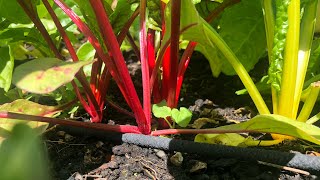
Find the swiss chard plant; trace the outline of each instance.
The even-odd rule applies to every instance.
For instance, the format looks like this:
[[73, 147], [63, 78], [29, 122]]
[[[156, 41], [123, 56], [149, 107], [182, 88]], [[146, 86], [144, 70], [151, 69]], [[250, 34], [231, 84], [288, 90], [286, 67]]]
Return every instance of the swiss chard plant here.
[[[0, 76], [0, 85], [7, 92], [10, 88], [10, 75], [13, 71], [13, 84], [24, 91], [43, 94], [51, 93], [69, 83], [83, 107], [90, 116], [93, 123], [80, 122], [47, 117], [62, 109], [67, 105], [51, 106], [41, 106], [29, 113], [33, 104], [25, 99], [24, 106], [19, 105], [21, 99], [0, 106], [0, 115], [2, 124], [18, 119], [46, 122], [86, 127], [109, 131], [139, 133], [156, 135], [192, 133], [197, 134], [196, 141], [213, 143], [218, 138], [213, 133], [221, 134], [226, 133], [259, 132], [283, 134], [304, 139], [319, 144], [320, 129], [311, 124], [318, 120], [318, 115], [309, 119], [310, 111], [318, 95], [318, 83], [310, 80], [308, 85], [303, 83], [308, 63], [313, 35], [317, 2], [316, 0], [302, 1], [294, 0], [275, 3], [271, 0], [256, 1], [244, 0], [240, 3], [236, 0], [228, 0], [212, 5], [213, 10], [208, 13], [203, 12], [205, 19], [199, 14], [196, 7], [201, 10], [202, 3], [195, 5], [192, 0], [152, 1], [142, 0], [138, 1], [118, 0], [115, 8], [111, 1], [95, 0], [79, 0], [71, 1], [55, 0], [51, 1], [23, 0], [9, 1], [1, 0], [1, 7], [13, 7], [3, 9], [0, 14], [2, 18], [1, 25], [6, 28], [0, 37], [8, 31], [19, 31], [13, 28], [14, 22], [25, 28], [26, 24], [31, 22], [32, 31], [20, 30], [26, 39], [20, 38], [19, 45], [29, 41], [38, 51], [33, 53], [28, 51], [27, 55], [37, 58], [14, 68], [13, 45], [6, 42], [1, 45], [5, 54]], [[214, 77], [223, 72], [227, 74], [238, 74], [260, 114], [248, 122], [211, 129], [174, 129], [174, 122], [181, 127], [186, 127], [190, 120], [190, 113], [184, 108], [176, 109], [184, 74], [194, 50], [200, 51], [208, 58]], [[116, 82], [122, 95], [133, 113], [125, 112], [135, 118], [137, 126], [97, 124], [103, 119], [107, 91], [111, 77]], [[265, 52], [266, 43], [270, 60], [269, 77], [273, 100], [273, 113], [271, 114], [259, 91], [248, 74], [258, 60]], [[120, 47], [126, 37], [139, 58], [141, 63], [143, 94], [141, 103], [127, 68], [125, 60]], [[75, 25], [89, 43], [79, 48], [85, 50], [85, 46], [90, 46], [92, 54], [87, 56], [76, 52], [72, 34], [67, 30]], [[154, 110], [154, 116], [165, 119], [160, 123], [162, 128], [169, 125], [171, 129], [151, 131], [151, 104], [157, 104], [164, 100], [168, 103], [161, 106], [167, 113], [159, 114]], [[239, 144], [252, 145], [262, 144], [249, 139], [245, 139], [233, 134], [218, 137], [222, 139], [238, 138]], [[134, 38], [130, 33], [130, 29], [138, 16], [139, 45], [135, 44]], [[303, 87], [311, 87], [304, 91], [305, 104], [297, 117]], [[56, 28], [56, 32], [50, 32], [50, 28], [44, 25], [50, 19]], [[188, 43], [180, 59], [178, 50], [183, 47], [183, 41]], [[265, 146], [283, 141], [283, 137], [279, 140], [262, 142]], [[2, 127], [1, 133], [6, 136], [10, 128]], [[68, 52], [66, 57], [61, 49], [61, 41]], [[261, 37], [261, 41], [253, 41], [257, 37]], [[219, 22], [211, 21], [219, 17]], [[31, 40], [28, 37], [39, 37]], [[261, 8], [265, 14], [263, 19]], [[84, 72], [89, 67], [90, 71]]]
[[[291, 135], [293, 131], [310, 136], [310, 140], [318, 141], [320, 132], [318, 127], [311, 125], [319, 120], [319, 113], [310, 118], [310, 116], [319, 94], [319, 81], [314, 65], [319, 62], [316, 50], [311, 50], [318, 47], [317, 39], [314, 39], [314, 30], [315, 26], [318, 0], [302, 1], [297, 0], [285, 1], [262, 0], [261, 3], [263, 11], [264, 17], [269, 63], [269, 68], [267, 77], [272, 97], [272, 114], [269, 110], [256, 87], [253, 83], [247, 72], [243, 68], [238, 58], [221, 38], [222, 37], [216, 36], [215, 45], [224, 55], [232, 65], [245, 86], [247, 91], [253, 100], [260, 114], [260, 115], [245, 123], [217, 128], [218, 129], [234, 129], [243, 128], [248, 130], [259, 129], [266, 132], [272, 133], [273, 138], [277, 140], [293, 139], [289, 136], [278, 135], [280, 131], [274, 129], [280, 128], [283, 134]], [[209, 142], [213, 140], [216, 135], [198, 135], [195, 141], [205, 141]], [[299, 109], [300, 102], [304, 101], [303, 106]], [[313, 42], [316, 47], [312, 48]], [[281, 125], [278, 123], [285, 123]]]

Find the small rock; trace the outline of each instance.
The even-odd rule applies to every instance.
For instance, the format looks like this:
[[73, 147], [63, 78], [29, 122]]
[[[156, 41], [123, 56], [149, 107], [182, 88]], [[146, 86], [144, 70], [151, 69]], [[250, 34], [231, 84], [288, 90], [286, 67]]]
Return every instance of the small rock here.
[[160, 158], [163, 159], [167, 159], [165, 158], [167, 157], [165, 152], [161, 150], [160, 149], [157, 153], [156, 151], [156, 155]]
[[72, 176], [67, 179], [68, 180], [83, 180], [83, 178], [81, 174], [77, 172], [75, 172]]
[[99, 141], [95, 144], [97, 148], [100, 148], [105, 144], [101, 141]]
[[207, 169], [207, 163], [199, 161], [196, 161], [192, 167], [191, 166], [190, 172], [193, 173], [197, 172], [204, 171]]
[[65, 137], [64, 137], [67, 142], [71, 141], [75, 138], [69, 134], [65, 134]]
[[183, 157], [181, 153], [182, 152], [177, 152], [177, 153], [172, 156], [171, 155], [170, 162], [176, 166], [181, 166], [181, 165], [183, 161]]
[[58, 130], [57, 135], [62, 137], [65, 136], [66, 132], [64, 131], [59, 131]]

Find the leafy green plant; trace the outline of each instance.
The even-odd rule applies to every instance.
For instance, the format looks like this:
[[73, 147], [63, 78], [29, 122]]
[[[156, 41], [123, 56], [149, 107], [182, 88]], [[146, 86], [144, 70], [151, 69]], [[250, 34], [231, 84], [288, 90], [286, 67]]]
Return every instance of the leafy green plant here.
[[[220, 133], [263, 132], [289, 135], [320, 144], [319, 136], [320, 128], [300, 121], [315, 122], [319, 115], [308, 120], [310, 108], [314, 105], [318, 90], [318, 83], [311, 82], [310, 89], [305, 91], [307, 98], [298, 118], [296, 117], [306, 71], [313, 34], [313, 27], [317, 2], [316, 0], [305, 1], [302, 5], [304, 9], [301, 20], [301, 28], [305, 28], [300, 35], [300, 1], [294, 0], [274, 3], [270, 0], [262, 1], [265, 17], [264, 21], [261, 11], [261, 5], [259, 1], [245, 0], [229, 9], [225, 8], [240, 2], [235, 0], [225, 1], [214, 8], [205, 19], [200, 16], [192, 0], [152, 1], [141, 0], [140, 2], [123, 0], [119, 0], [115, 10], [108, 1], [96, 0], [81, 1], [75, 0], [79, 12], [71, 8], [72, 2], [67, 3], [61, 0], [54, 0], [54, 5], [46, 0], [38, 1], [18, 0], [14, 3], [5, 1], [1, 3], [21, 8], [26, 12], [18, 19], [7, 18], [12, 12], [1, 14], [5, 19], [3, 23], [12, 22], [27, 23], [31, 20], [49, 49], [45, 57], [55, 56], [55, 58], [40, 58], [26, 63], [15, 69], [13, 80], [16, 86], [27, 91], [38, 90], [33, 92], [49, 93], [60, 86], [70, 82], [81, 104], [91, 117], [92, 124], [46, 117], [41, 117], [42, 114], [24, 114], [6, 109], [0, 112], [0, 118], [13, 119], [21, 119], [86, 127], [109, 131], [139, 133], [157, 135], [180, 133], [190, 133], [199, 134], [197, 137], [205, 141], [213, 140], [212, 133]], [[160, 123], [162, 128], [171, 123], [168, 116], [181, 127], [186, 127], [190, 120], [190, 113], [184, 108], [176, 109], [184, 74], [194, 50], [199, 51], [205, 55], [209, 61], [214, 76], [218, 76], [222, 72], [229, 74], [238, 74], [248, 92], [252, 98], [260, 114], [249, 122], [212, 129], [168, 129], [151, 131], [151, 105], [166, 100], [166, 105], [154, 105], [153, 110], [155, 117], [167, 119], [168, 123]], [[127, 125], [117, 125], [93, 124], [102, 121], [107, 91], [112, 76], [133, 114], [126, 112], [135, 118], [137, 126]], [[255, 63], [264, 53], [264, 46], [266, 40], [270, 60], [269, 81], [272, 86], [274, 113], [270, 115], [270, 111], [248, 73]], [[143, 96], [143, 104], [139, 99], [130, 76], [120, 46], [126, 37], [140, 59], [142, 72]], [[72, 21], [92, 46], [89, 50], [92, 54], [87, 56], [75, 51], [71, 39], [65, 29], [72, 26], [68, 24], [63, 26], [55, 8], [62, 10]], [[64, 43], [73, 62], [68, 62], [59, 50], [58, 44], [41, 19], [38, 10], [40, 4], [44, 7], [57, 28], [58, 36]], [[129, 29], [139, 14], [139, 48], [135, 43]], [[36, 74], [30, 75], [30, 79], [49, 77], [44, 83], [26, 83], [21, 75], [28, 70]], [[252, 48], [252, 41], [264, 34], [263, 21], [266, 25], [266, 36]], [[189, 42], [179, 61], [180, 41]], [[219, 18], [218, 31], [209, 22], [218, 17], [221, 12], [225, 12]], [[233, 29], [231, 28], [239, 22], [233, 22], [234, 17], [246, 23]], [[89, 81], [84, 70], [88, 64], [90, 74]], [[38, 69], [33, 66], [40, 61], [44, 63]], [[157, 30], [160, 34], [160, 43], [156, 43]], [[298, 56], [299, 46], [304, 55]], [[13, 57], [7, 56], [6, 61], [11, 62]], [[9, 65], [8, 75], [13, 70]], [[153, 11], [147, 15], [147, 8]], [[246, 28], [250, 28], [250, 33], [246, 33]], [[10, 46], [5, 52], [10, 54]], [[268, 144], [281, 142], [277, 140]], [[123, 11], [131, 8], [133, 11]], [[297, 64], [300, 59], [303, 64]], [[236, 32], [239, 36], [233, 37]], [[227, 61], [232, 68], [226, 65]], [[67, 79], [61, 78], [68, 75]], [[250, 47], [252, 51], [247, 52]]]
[[[309, 82], [309, 88], [306, 89], [308, 96], [305, 100], [304, 105], [298, 115], [298, 109], [301, 99], [301, 95], [303, 91], [305, 77], [307, 72], [311, 49], [314, 31], [317, 6], [318, 0], [305, 1], [301, 2], [299, 0], [285, 1], [275, 1], [263, 0], [262, 5], [264, 14], [267, 40], [268, 54], [270, 64], [268, 76], [271, 87], [273, 107], [273, 115], [264, 116], [270, 113], [266, 105], [259, 92], [246, 71], [241, 70], [242, 66], [234, 53], [229, 48], [225, 42], [216, 33], [215, 42], [213, 42], [217, 47], [226, 57], [236, 71], [246, 88], [249, 94], [252, 98], [260, 114], [256, 119], [255, 123], [263, 129], [263, 124], [268, 121], [268, 133], [279, 133], [280, 131], [275, 131], [274, 126], [280, 126], [277, 121], [287, 122], [291, 126], [296, 126], [295, 131], [310, 135], [309, 141], [313, 138], [318, 141], [319, 130], [315, 126], [309, 125], [318, 120], [317, 116], [308, 119], [310, 115], [319, 93], [319, 82]], [[282, 134], [292, 135], [292, 128], [282, 124], [280, 128], [282, 128]], [[244, 127], [246, 123], [234, 125], [224, 127], [222, 128], [231, 129]], [[274, 139], [286, 139], [290, 137], [273, 134]], [[245, 129], [255, 129], [254, 126], [249, 126]], [[251, 124], [254, 120], [250, 120], [247, 124]], [[309, 128], [298, 129], [306, 126]]]
[[175, 123], [176, 123], [181, 127], [186, 127], [189, 123], [191, 120], [192, 116], [192, 112], [186, 108], [184, 107], [180, 107], [179, 110], [175, 108], [172, 108], [168, 107], [166, 102], [164, 101], [161, 102], [153, 105], [152, 108], [153, 115], [158, 118], [162, 118], [166, 120], [170, 127], [171, 128], [175, 128], [175, 124], [171, 125], [169, 118]]
[[[72, 1], [67, 3], [57, 0], [53, 1], [56, 6], [46, 0], [41, 1], [32, 1], [18, 0], [14, 2], [1, 1], [4, 6], [12, 6], [24, 10], [25, 14], [20, 13], [21, 19], [13, 19], [7, 18], [14, 13], [9, 10], [2, 14], [7, 22], [27, 23], [31, 20], [42, 37], [42, 43], [46, 43], [50, 49], [44, 56], [53, 55], [57, 58], [39, 58], [28, 62], [15, 69], [13, 83], [21, 89], [30, 92], [46, 94], [71, 81], [72, 86], [81, 104], [91, 117], [91, 122], [102, 122], [104, 105], [110, 77], [114, 79], [129, 106], [132, 110], [141, 133], [149, 134], [151, 130], [151, 96], [156, 104], [165, 98], [171, 108], [176, 107], [184, 73], [195, 44], [187, 50], [187, 54], [183, 56], [178, 68], [179, 39], [181, 32], [180, 25], [181, 2], [177, 1], [167, 4], [161, 1], [141, 1], [137, 3], [133, 1], [119, 0], [116, 7], [113, 11], [110, 3], [101, 1], [75, 1], [82, 16], [78, 16], [79, 12], [69, 7]], [[128, 72], [120, 47], [126, 35], [130, 39], [129, 29], [137, 15], [140, 14], [140, 23], [139, 27], [140, 37], [140, 52], [136, 51], [141, 62], [143, 89], [143, 104], [141, 104]], [[59, 8], [70, 18], [88, 40], [94, 49], [94, 62], [91, 57], [81, 55], [81, 49], [87, 49], [83, 47], [76, 53], [66, 30], [70, 25], [61, 26], [65, 20], [64, 16], [60, 22], [61, 16]], [[40, 15], [39, 6], [45, 9], [47, 16], [55, 24], [58, 39], [62, 39], [73, 62], [67, 62], [57, 47], [59, 42], [55, 41]], [[150, 17], [154, 18], [162, 13], [161, 23], [161, 34], [162, 40], [157, 54], [155, 41], [155, 30], [150, 27], [147, 34], [146, 19], [146, 7], [159, 11], [155, 14], [150, 13]], [[87, 80], [82, 67], [92, 62], [89, 83]], [[137, 132], [130, 126], [123, 125], [119, 132]], [[224, 4], [214, 12], [214, 16], [235, 2]], [[179, 120], [180, 111], [173, 110], [172, 116]], [[43, 63], [43, 67], [35, 68], [34, 64]], [[183, 24], [185, 29], [190, 28], [192, 24]], [[130, 41], [133, 49], [138, 49], [134, 43]], [[132, 12], [122, 10], [134, 8]], [[11, 114], [2, 113], [4, 117]], [[159, 71], [161, 64], [163, 72]], [[215, 17], [211, 15], [211, 20]], [[83, 58], [79, 62], [79, 57]], [[65, 78], [68, 73], [69, 78]], [[160, 76], [165, 77], [160, 80]], [[34, 42], [35, 46], [39, 43]], [[24, 77], [25, 73], [29, 75]]]

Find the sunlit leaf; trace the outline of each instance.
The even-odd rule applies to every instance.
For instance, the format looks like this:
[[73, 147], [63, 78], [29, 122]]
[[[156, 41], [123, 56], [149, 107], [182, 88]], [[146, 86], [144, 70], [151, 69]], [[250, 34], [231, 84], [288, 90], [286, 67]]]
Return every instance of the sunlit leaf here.
[[11, 85], [12, 74], [14, 66], [14, 59], [12, 55], [11, 48], [8, 46], [3, 46], [5, 47], [0, 47], [0, 88], [2, 88], [6, 91], [8, 91]]
[[[292, 119], [278, 115], [272, 114], [270, 115], [259, 115], [246, 122], [242, 123], [224, 126], [216, 128], [214, 129], [221, 130], [248, 130], [262, 132], [267, 133], [271, 133], [287, 135], [306, 140], [312, 142], [316, 144], [320, 144], [320, 128], [313, 125], [302, 122], [296, 121]], [[199, 136], [208, 136], [206, 135], [200, 134]]]
[[[0, 105], [0, 111], [5, 112], [12, 112], [26, 114], [30, 115], [43, 116], [51, 117], [53, 115], [58, 112], [57, 108], [58, 107], [41, 105], [27, 100], [21, 99], [19, 99], [7, 104]], [[0, 118], [0, 128], [2, 128], [6, 130], [11, 131], [14, 125], [20, 123], [24, 123], [31, 127], [32, 128], [37, 128], [39, 132], [40, 133], [44, 131], [47, 127], [48, 123], [39, 122], [33, 121], [20, 120], [14, 119]]]
[[41, 94], [45, 94], [53, 91], [59, 87], [73, 80], [75, 75], [79, 70], [79, 69], [85, 65], [92, 63], [94, 61], [65, 62], [55, 58], [40, 58], [28, 62], [21, 65], [16, 68], [14, 72], [13, 79], [13, 83], [19, 88], [25, 90], [29, 92]]

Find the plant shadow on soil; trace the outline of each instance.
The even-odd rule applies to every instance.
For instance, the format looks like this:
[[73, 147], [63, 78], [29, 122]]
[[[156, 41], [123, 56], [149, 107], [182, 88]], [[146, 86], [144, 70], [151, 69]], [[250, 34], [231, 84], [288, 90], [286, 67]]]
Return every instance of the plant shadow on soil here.
[[[80, 133], [70, 128], [62, 128], [58, 126], [48, 130], [45, 136], [49, 157], [51, 161], [50, 167], [53, 179], [67, 179], [71, 180], [92, 179], [173, 179], [181, 180], [194, 179], [204, 180], [231, 179], [318, 179], [316, 175], [304, 175], [260, 164], [254, 161], [239, 160], [237, 156], [233, 158], [219, 157], [211, 158], [205, 157], [200, 154], [192, 154], [182, 153], [183, 160], [181, 164], [177, 164], [173, 159], [181, 158], [178, 152], [171, 152], [114, 141], [92, 135], [89, 130]], [[231, 77], [222, 75], [218, 78], [212, 78], [210, 67], [208, 63], [203, 56], [196, 54], [189, 67], [186, 73], [184, 86], [183, 86], [179, 106], [190, 107], [194, 114], [193, 120], [202, 117], [207, 117], [215, 119], [215, 123], [205, 124], [205, 128], [215, 127], [236, 122], [246, 121], [255, 115], [256, 110], [249, 96], [248, 95], [238, 96], [234, 94], [235, 91], [244, 88], [239, 78], [235, 76]], [[298, 151], [303, 153], [307, 150], [319, 152], [319, 147], [306, 146], [302, 146], [297, 143], [286, 143], [281, 145], [269, 148], [281, 151]], [[115, 123], [111, 120], [123, 120], [129, 122], [128, 117], [115, 112], [113, 108], [108, 108], [106, 112], [106, 118], [105, 123]], [[141, 88], [139, 64], [133, 64], [137, 61], [133, 61], [128, 64], [130, 71], [138, 70], [134, 74], [137, 78], [134, 82], [137, 88]], [[194, 135], [187, 135], [181, 136], [177, 135], [173, 138], [182, 139], [193, 140]], [[263, 61], [256, 66], [265, 73], [266, 62]], [[119, 93], [118, 89], [114, 86], [109, 94], [115, 94]], [[253, 74], [257, 81], [261, 78], [261, 74]], [[114, 102], [121, 102], [122, 97], [110, 97], [118, 100]], [[254, 136], [262, 136], [260, 133]], [[125, 103], [120, 106], [126, 107]]]

